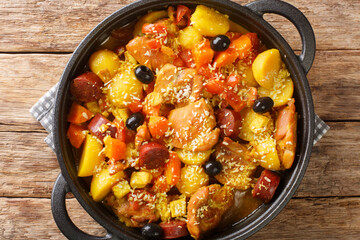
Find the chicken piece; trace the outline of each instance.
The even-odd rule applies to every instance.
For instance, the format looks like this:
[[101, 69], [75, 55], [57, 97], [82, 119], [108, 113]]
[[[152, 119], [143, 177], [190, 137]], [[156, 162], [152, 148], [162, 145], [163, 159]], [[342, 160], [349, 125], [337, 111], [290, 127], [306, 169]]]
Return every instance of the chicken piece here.
[[197, 74], [197, 70], [190, 68], [181, 69], [171, 64], [167, 64], [163, 67], [162, 67], [157, 76], [154, 92], [158, 92], [162, 95], [163, 103], [175, 104], [178, 106], [184, 106], [191, 102], [194, 102], [200, 99], [203, 87], [202, 75]]
[[217, 146], [215, 152], [216, 160], [220, 162], [223, 167], [221, 172], [214, 177], [221, 183], [233, 187], [240, 190], [245, 190], [249, 188], [252, 180], [251, 176], [255, 171], [259, 163], [252, 161], [252, 160], [248, 151], [246, 147], [238, 143], [233, 141], [229, 138], [225, 137], [222, 143]]
[[123, 222], [129, 227], [143, 227], [147, 223], [151, 222], [155, 222], [159, 219], [159, 215], [155, 207], [156, 196], [144, 190], [135, 190], [131, 192], [126, 196], [120, 199], [116, 199], [112, 193], [108, 195], [105, 200], [106, 204], [110, 206], [122, 222]]
[[288, 105], [284, 107], [279, 111], [278, 116], [276, 120], [276, 131], [274, 136], [277, 141], [277, 148], [279, 157], [282, 164], [285, 169], [290, 169], [294, 161], [296, 149], [297, 139], [297, 115], [295, 107], [295, 99], [292, 99], [288, 104]]
[[187, 223], [187, 228], [193, 238], [197, 239], [205, 232], [215, 228], [221, 220], [224, 213], [233, 205], [234, 201], [234, 193], [231, 187], [227, 186], [222, 187], [216, 183], [212, 185], [202, 187], [195, 192], [190, 199], [188, 204]]
[[193, 151], [205, 151], [210, 149], [217, 143], [219, 136], [220, 132], [220, 128], [215, 128], [217, 124], [213, 111], [212, 107], [207, 104], [203, 98], [198, 101], [190, 104], [184, 107], [173, 109], [175, 110], [170, 111], [168, 118], [170, 125], [174, 132], [169, 138], [171, 145], [175, 147]]
[[161, 69], [165, 64], [173, 62], [173, 58], [164, 53], [159, 50], [161, 49], [151, 49], [147, 43], [151, 40], [147, 38], [143, 36], [144, 37], [136, 37], [129, 42], [126, 46], [126, 48], [129, 52], [139, 63], [148, 67], [154, 71], [158, 70], [156, 69]]

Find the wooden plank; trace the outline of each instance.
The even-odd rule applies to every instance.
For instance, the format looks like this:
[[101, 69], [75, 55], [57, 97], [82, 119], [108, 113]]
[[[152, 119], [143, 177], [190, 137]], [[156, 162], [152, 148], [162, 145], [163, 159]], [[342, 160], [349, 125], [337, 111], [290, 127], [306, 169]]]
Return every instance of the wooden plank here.
[[[360, 142], [360, 123], [330, 123], [331, 131], [314, 147], [313, 152], [307, 172], [296, 194], [297, 197], [316, 197], [339, 196], [360, 196], [360, 188], [356, 187], [360, 185], [360, 161], [353, 161], [360, 158], [360, 149], [357, 143]], [[55, 155], [43, 140], [47, 135], [44, 133], [0, 132], [0, 160], [0, 196], [13, 197], [44, 197], [49, 198], [51, 194], [53, 183], [60, 171]]]
[[[28, 52], [72, 52], [89, 31], [108, 15], [125, 5], [134, 1], [130, 0], [110, 1], [93, 0], [89, 1], [70, 1], [72, 0], [55, 1], [19, 0], [20, 1], [3, 0], [1, 4], [0, 19], [2, 23], [0, 27], [0, 52], [17, 52], [21, 51]], [[357, 1], [347, 0], [339, 2], [335, 0], [323, 1], [299, 0], [289, 0], [288, 2], [299, 8], [309, 19], [314, 28], [317, 40], [318, 49], [360, 49], [360, 33], [358, 29], [358, 22], [360, 22], [360, 13], [359, 15], [360, 3]], [[293, 26], [287, 20], [282, 17], [272, 15], [264, 17], [268, 20], [278, 29], [295, 49], [301, 49], [300, 39]], [[236, 0], [237, 3], [244, 4], [252, 1], [249, 0]]]
[[[71, 54], [0, 54], [0, 83], [2, 87], [0, 89], [0, 131], [40, 131], [42, 128], [29, 113], [30, 107], [58, 81]], [[359, 120], [360, 117], [358, 111], [354, 111], [354, 106], [360, 106], [360, 88], [353, 85], [359, 83], [358, 74], [360, 67], [357, 63], [360, 62], [360, 51], [322, 51], [317, 54], [315, 62], [308, 76], [313, 95], [316, 112], [321, 118], [329, 120]]]
[[[338, 239], [340, 234], [341, 239], [357, 239], [360, 234], [360, 198], [346, 198], [344, 199], [334, 198], [326, 199], [292, 199], [282, 212], [268, 225], [249, 239], [324, 239]], [[0, 236], [4, 239], [64, 239], [52, 218], [49, 199], [19, 198], [0, 198]], [[100, 236], [105, 235], [105, 230], [90, 217], [82, 208], [76, 199], [67, 199], [67, 206], [70, 217], [79, 228], [88, 233]]]

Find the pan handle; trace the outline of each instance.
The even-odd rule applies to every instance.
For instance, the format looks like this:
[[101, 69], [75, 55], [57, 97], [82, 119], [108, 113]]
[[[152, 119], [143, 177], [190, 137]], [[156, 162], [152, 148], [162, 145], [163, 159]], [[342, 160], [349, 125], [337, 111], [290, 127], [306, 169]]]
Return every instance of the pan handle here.
[[117, 239], [108, 232], [105, 236], [101, 237], [95, 236], [90, 235], [84, 232], [74, 225], [69, 216], [66, 207], [66, 193], [70, 192], [70, 188], [61, 173], [55, 182], [52, 193], [51, 201], [51, 205], [53, 217], [58, 227], [63, 234], [69, 239], [93, 240], [104, 240]]
[[282, 16], [292, 22], [299, 32], [302, 42], [302, 52], [298, 57], [306, 73], [308, 73], [313, 63], [315, 57], [316, 45], [315, 37], [314, 32], [308, 20], [302, 12], [291, 4], [278, 0], [257, 0], [246, 5], [244, 5], [257, 14], [261, 17], [266, 13], [274, 13]]

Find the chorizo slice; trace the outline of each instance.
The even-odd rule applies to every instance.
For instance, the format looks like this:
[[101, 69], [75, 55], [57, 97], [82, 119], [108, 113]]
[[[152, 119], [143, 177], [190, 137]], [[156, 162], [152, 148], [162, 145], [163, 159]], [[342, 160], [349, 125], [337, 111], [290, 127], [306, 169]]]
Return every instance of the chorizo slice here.
[[220, 222], [224, 213], [233, 205], [234, 201], [234, 194], [232, 188], [226, 186], [222, 187], [217, 184], [201, 187], [198, 191], [193, 194], [189, 201], [188, 206], [187, 223], [187, 227], [191, 236], [197, 239], [205, 232], [215, 228]]
[[269, 202], [273, 197], [278, 186], [280, 181], [280, 176], [274, 172], [266, 169], [264, 170], [263, 170], [259, 178], [256, 183], [254, 188], [252, 191], [252, 196], [261, 200], [265, 202]]
[[186, 222], [185, 221], [177, 220], [173, 220], [168, 222], [163, 222], [158, 225], [163, 229], [163, 239], [173, 239], [183, 237], [188, 235], [189, 233], [186, 226]]
[[155, 142], [151, 142], [141, 146], [139, 149], [139, 163], [141, 167], [145, 167], [148, 169], [155, 169], [164, 166], [165, 162], [165, 160], [169, 159], [170, 154], [168, 150], [165, 146]]
[[95, 74], [92, 72], [87, 72], [80, 75], [74, 79], [73, 80], [70, 85], [70, 91], [73, 96], [78, 100], [82, 102], [91, 102], [99, 100], [102, 95], [102, 91], [101, 88], [103, 87], [103, 83], [101, 79]]
[[217, 110], [215, 114], [216, 116], [218, 126], [220, 129], [220, 136], [223, 137], [236, 137], [240, 132], [241, 122], [241, 118], [240, 114], [232, 110], [226, 108], [222, 108], [218, 110]]

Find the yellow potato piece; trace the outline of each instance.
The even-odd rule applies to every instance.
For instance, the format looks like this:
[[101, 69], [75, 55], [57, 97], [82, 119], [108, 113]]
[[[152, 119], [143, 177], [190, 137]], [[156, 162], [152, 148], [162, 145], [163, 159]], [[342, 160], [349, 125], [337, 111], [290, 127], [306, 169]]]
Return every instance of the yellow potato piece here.
[[134, 32], [133, 33], [134, 37], [144, 35], [142, 32], [142, 28], [145, 23], [153, 23], [158, 20], [169, 16], [166, 10], [160, 10], [162, 11], [157, 11], [151, 12], [145, 15], [139, 19], [134, 28]]
[[259, 143], [258, 142], [254, 142], [250, 143], [256, 148], [257, 153], [261, 156], [260, 159], [260, 165], [264, 168], [272, 170], [280, 170], [280, 162], [277, 151], [276, 147], [276, 143], [274, 139], [270, 137], [266, 139], [266, 140]]
[[172, 201], [171, 201], [169, 205], [170, 205], [171, 216], [172, 218], [181, 217], [186, 215], [186, 198], [180, 198], [180, 199]]
[[134, 72], [134, 65], [124, 63], [120, 70], [114, 77], [109, 85], [108, 97], [111, 103], [115, 106], [121, 108], [127, 107], [134, 99], [139, 100], [142, 98], [142, 91], [143, 93], [142, 84], [140, 81], [136, 79]]
[[291, 78], [287, 78], [283, 83], [281, 87], [277, 88], [274, 87], [270, 90], [263, 87], [259, 87], [258, 89], [258, 93], [259, 97], [271, 97], [274, 102], [274, 107], [277, 107], [285, 105], [292, 97], [293, 95], [294, 87], [293, 82]]
[[248, 109], [243, 110], [241, 114], [243, 117], [242, 127], [241, 127], [239, 135], [240, 138], [246, 141], [253, 141], [255, 138], [255, 133], [251, 130], [250, 126], [256, 117], [257, 112], [256, 114], [251, 108], [246, 108]]
[[277, 75], [281, 67], [282, 63], [280, 52], [276, 49], [269, 49], [259, 54], [254, 61], [252, 65], [253, 74], [255, 79], [259, 84], [261, 86], [267, 89], [271, 89], [273, 87], [274, 83], [274, 79]]
[[192, 49], [195, 43], [200, 42], [203, 38], [203, 37], [199, 31], [195, 28], [191, 26], [189, 26], [179, 32], [179, 41], [181, 46], [188, 49]]
[[176, 152], [183, 163], [190, 165], [192, 164], [199, 165], [203, 164], [204, 162], [208, 160], [211, 154], [211, 149], [206, 151], [198, 151], [198, 152], [183, 150], [185, 149], [177, 149]]
[[121, 181], [114, 186], [113, 185], [112, 190], [116, 198], [120, 199], [124, 197], [126, 195], [131, 191], [131, 188], [127, 180], [122, 180], [124, 181]]
[[202, 5], [198, 5], [195, 10], [191, 17], [191, 22], [194, 27], [203, 35], [206, 36], [213, 37], [220, 34], [224, 34], [229, 31], [230, 27], [229, 21], [227, 17], [228, 16], [226, 16], [211, 8]]
[[92, 72], [93, 72], [105, 83], [109, 81], [117, 73], [120, 66], [120, 60], [117, 55], [113, 52], [109, 50], [105, 49], [101, 50], [99, 50], [92, 54], [89, 60], [89, 66]]
[[120, 181], [121, 181], [124, 176], [125, 176], [123, 171], [121, 171], [113, 175], [109, 175], [109, 171], [106, 167], [98, 173], [93, 176], [91, 183], [90, 189], [90, 193], [95, 202], [96, 201], [101, 201], [111, 190], [114, 185]]
[[147, 184], [151, 183], [152, 178], [152, 174], [148, 172], [142, 171], [138, 172], [133, 172], [131, 176], [130, 182], [130, 186], [134, 189], [137, 188], [144, 188]]
[[208, 176], [201, 165], [187, 165], [181, 169], [181, 175], [180, 180], [176, 185], [180, 192], [185, 195], [189, 197], [197, 190], [201, 187], [207, 185], [209, 181], [209, 177]]
[[102, 152], [103, 146], [102, 142], [96, 137], [90, 134], [87, 134], [84, 146], [80, 160], [78, 171], [78, 176], [81, 177], [85, 177], [92, 176], [93, 174], [94, 168], [105, 160], [105, 156]]

